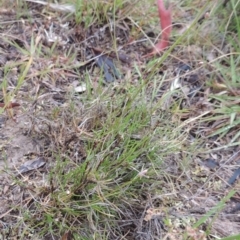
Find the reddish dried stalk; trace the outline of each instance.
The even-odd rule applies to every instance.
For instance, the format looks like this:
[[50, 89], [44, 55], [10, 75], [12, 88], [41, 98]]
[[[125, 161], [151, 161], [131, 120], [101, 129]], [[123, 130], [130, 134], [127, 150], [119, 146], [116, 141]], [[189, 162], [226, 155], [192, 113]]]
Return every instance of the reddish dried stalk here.
[[7, 104], [1, 103], [0, 104], [0, 108], [4, 108], [4, 106], [7, 110], [8, 109], [20, 106], [20, 104], [16, 103], [10, 103], [6, 105]]
[[169, 40], [172, 29], [171, 6], [167, 9], [165, 8], [163, 0], [157, 0], [158, 11], [159, 15], [161, 30], [162, 28], [162, 33], [160, 41], [155, 45], [152, 51], [148, 54], [143, 57], [148, 57], [153, 55], [161, 53], [169, 44]]

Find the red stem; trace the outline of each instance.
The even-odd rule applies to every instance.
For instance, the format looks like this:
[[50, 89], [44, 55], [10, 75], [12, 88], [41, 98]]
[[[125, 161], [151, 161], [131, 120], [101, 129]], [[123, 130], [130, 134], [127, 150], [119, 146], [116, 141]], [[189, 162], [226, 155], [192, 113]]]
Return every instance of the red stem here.
[[3, 103], [0, 103], [0, 108], [4, 108], [5, 107], [7, 109], [17, 107], [21, 105], [17, 103], [10, 103], [7, 105]]
[[157, 0], [158, 11], [159, 15], [161, 30], [162, 28], [162, 33], [160, 41], [155, 45], [152, 51], [148, 54], [143, 57], [146, 57], [151, 56], [159, 53], [163, 51], [169, 44], [169, 40], [172, 29], [171, 6], [167, 9], [165, 8], [163, 0]]

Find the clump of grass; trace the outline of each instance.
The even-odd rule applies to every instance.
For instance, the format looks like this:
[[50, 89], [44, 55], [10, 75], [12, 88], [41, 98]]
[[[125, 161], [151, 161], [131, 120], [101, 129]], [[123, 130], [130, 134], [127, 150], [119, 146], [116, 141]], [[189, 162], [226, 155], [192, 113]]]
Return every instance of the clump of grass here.
[[[181, 131], [173, 131], [174, 125], [168, 125], [165, 118], [165, 113], [162, 113], [161, 119], [164, 126], [152, 128], [151, 124], [152, 114], [151, 104], [141, 94], [133, 98], [139, 90], [133, 88], [127, 90], [123, 95], [115, 96], [115, 100], [111, 100], [108, 95], [101, 98], [98, 104], [89, 102], [88, 112], [90, 108], [98, 116], [90, 115], [95, 122], [90, 123], [91, 128], [82, 129], [83, 132], [88, 132], [90, 136], [82, 140], [82, 134], [76, 134], [86, 156], [75, 158], [69, 153], [73, 151], [65, 147], [65, 152], [62, 147], [55, 143], [54, 153], [51, 158], [55, 163], [50, 170], [44, 186], [38, 190], [39, 194], [35, 195], [35, 202], [30, 205], [33, 210], [28, 209], [24, 218], [23, 223], [38, 231], [41, 237], [45, 237], [50, 233], [54, 236], [60, 236], [70, 230], [74, 236], [84, 236], [88, 239], [93, 239], [97, 236], [101, 239], [122, 236], [128, 233], [118, 223], [128, 221], [133, 225], [134, 212], [138, 209], [139, 213], [135, 217], [139, 217], [144, 209], [141, 203], [154, 188], [152, 186], [158, 178], [158, 172], [165, 156], [181, 149]], [[74, 122], [78, 116], [74, 108], [73, 120], [68, 119], [69, 114], [63, 114], [68, 125], [64, 123], [64, 118], [59, 122], [59, 128], [64, 125], [73, 133]], [[87, 126], [88, 117], [79, 123]], [[50, 135], [55, 135], [60, 131], [57, 127]], [[130, 228], [129, 232], [135, 230]]]

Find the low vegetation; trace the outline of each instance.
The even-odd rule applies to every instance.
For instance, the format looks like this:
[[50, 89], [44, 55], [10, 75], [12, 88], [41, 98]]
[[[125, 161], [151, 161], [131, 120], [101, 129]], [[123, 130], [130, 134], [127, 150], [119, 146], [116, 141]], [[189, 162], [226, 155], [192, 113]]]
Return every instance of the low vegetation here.
[[0, 83], [0, 180], [0, 239], [87, 239], [137, 239], [142, 240], [165, 239], [173, 240], [178, 239], [201, 240], [210, 239], [240, 239], [239, 198], [240, 150], [239, 146], [240, 130], [239, 84], [240, 74], [240, 20], [238, 15], [240, 8], [240, 0], [218, 1], [178, 1], [164, 2], [172, 21], [171, 37], [167, 39], [169, 46], [154, 51], [164, 30], [159, 23], [158, 9], [155, 1], [139, 1], [117, 0], [101, 1], [95, 0], [87, 1], [83, 0], [54, 2], [23, 0], [12, 2], [1, 0]]

